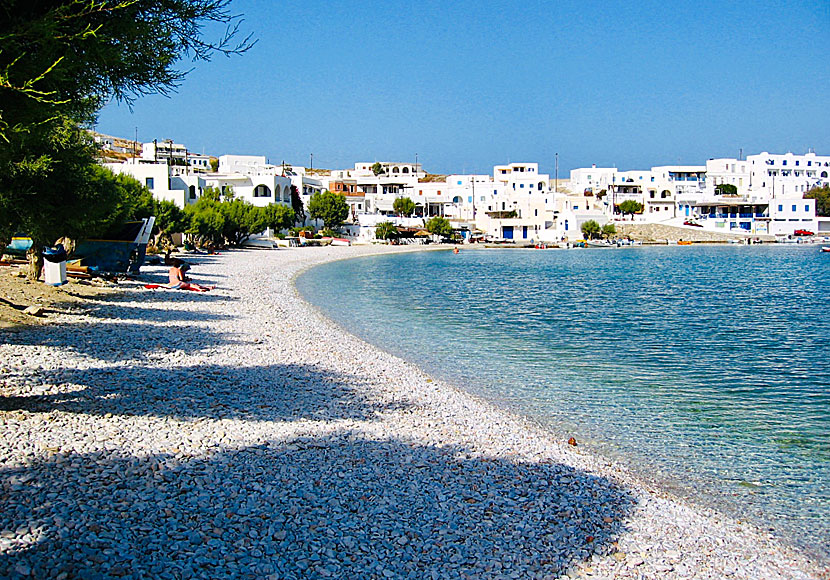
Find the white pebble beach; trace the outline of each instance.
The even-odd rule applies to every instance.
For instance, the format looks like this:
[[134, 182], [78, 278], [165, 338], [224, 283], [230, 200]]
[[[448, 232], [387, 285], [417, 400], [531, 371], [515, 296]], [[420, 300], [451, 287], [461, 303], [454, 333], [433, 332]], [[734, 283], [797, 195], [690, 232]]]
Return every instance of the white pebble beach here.
[[59, 315], [51, 325], [0, 333], [0, 578], [520, 578], [801, 579], [830, 577], [822, 565], [754, 526], [675, 498], [631, 473], [624, 465], [597, 457], [522, 418], [432, 378], [413, 365], [345, 332], [298, 297], [292, 280], [307, 267], [337, 259], [408, 249], [366, 246], [247, 250], [196, 256], [190, 273], [196, 283], [218, 286], [210, 293], [144, 289], [143, 282], [166, 282], [163, 266], [142, 267], [142, 284], [128, 282], [116, 297], [92, 300], [84, 311]]

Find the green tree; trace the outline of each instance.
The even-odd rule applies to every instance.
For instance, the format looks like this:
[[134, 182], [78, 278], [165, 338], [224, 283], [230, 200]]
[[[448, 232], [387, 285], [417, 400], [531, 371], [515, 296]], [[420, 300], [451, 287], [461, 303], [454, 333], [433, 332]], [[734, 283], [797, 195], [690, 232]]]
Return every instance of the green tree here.
[[715, 185], [715, 193], [718, 195], [738, 195], [738, 189], [735, 185], [731, 184], [722, 184]]
[[607, 239], [617, 234], [615, 225], [611, 223], [606, 223], [608, 224], [603, 225], [601, 229], [602, 238], [603, 237]]
[[[28, 2], [21, 0], [6, 0], [3, 4], [0, 32], [3, 48], [0, 54], [0, 136], [9, 139], [12, 132], [27, 132], [60, 117], [81, 121], [89, 119], [91, 114], [111, 97], [129, 102], [142, 95], [154, 93], [168, 94], [180, 84], [189, 67], [178, 68], [182, 59], [207, 60], [217, 52], [226, 54], [243, 53], [253, 45], [249, 37], [237, 43], [238, 19], [228, 12], [229, 0], [59, 0], [52, 2]], [[212, 43], [204, 39], [202, 29], [205, 23], [219, 23], [228, 25], [224, 35]]]
[[618, 209], [624, 216], [628, 214], [632, 215], [641, 213], [643, 210], [643, 204], [637, 201], [633, 200], [626, 200], [619, 204]]
[[347, 218], [349, 214], [349, 207], [344, 195], [333, 193], [327, 190], [326, 191], [312, 195], [308, 204], [309, 214], [312, 219], [319, 219], [323, 221], [325, 228], [335, 230], [339, 228]]
[[156, 218], [155, 225], [158, 240], [172, 241], [172, 234], [179, 233], [183, 233], [188, 229], [189, 223], [188, 217], [182, 209], [172, 201], [166, 200], [155, 200], [154, 205], [154, 214]]
[[271, 229], [275, 234], [281, 230], [288, 228], [296, 222], [294, 210], [285, 205], [276, 203], [272, 203], [263, 208], [265, 216], [265, 226]]
[[245, 242], [251, 235], [265, 230], [267, 219], [265, 210], [241, 199], [234, 199], [229, 201], [224, 201], [219, 204], [218, 208], [225, 218], [222, 234], [225, 241], [229, 244], [238, 246]]
[[380, 223], [376, 226], [375, 233], [376, 238], [386, 240], [390, 240], [399, 237], [399, 232], [396, 226], [392, 222], [386, 221]]
[[371, 170], [375, 176], [385, 173], [384, 169], [381, 163], [380, 162], [376, 162], [371, 166]]
[[204, 199], [217, 202], [221, 201], [222, 197], [222, 191], [218, 188], [213, 186], [209, 186], [204, 188], [200, 197], [200, 200]]
[[581, 225], [581, 229], [583, 236], [587, 239], [593, 239], [599, 237], [601, 230], [599, 224], [594, 220], [588, 220]]
[[211, 171], [214, 173], [218, 172], [219, 162], [220, 161], [216, 158], [211, 157], [209, 160]]
[[816, 199], [816, 215], [824, 217], [830, 216], [830, 186], [823, 186], [821, 187], [813, 188], [804, 195], [804, 199]]
[[443, 237], [450, 237], [452, 234], [452, 227], [448, 219], [438, 216], [434, 216], [427, 221], [425, 225], [429, 233]]
[[393, 203], [393, 211], [399, 215], [409, 217], [414, 213], [415, 209], [415, 203], [411, 199], [407, 197], [401, 198], [396, 198]]
[[[1, 146], [5, 163], [0, 163], [0, 242], [4, 244], [14, 233], [24, 233], [33, 239], [33, 248], [29, 255], [30, 264], [29, 276], [35, 280], [39, 276], [42, 265], [40, 250], [44, 245], [53, 245], [57, 239], [65, 236], [75, 239], [100, 235], [122, 220], [146, 217], [152, 214], [152, 195], [135, 180], [125, 176], [118, 176], [94, 162], [89, 163], [95, 148], [89, 135], [71, 122], [64, 121], [49, 132], [43, 133], [36, 131]], [[17, 159], [9, 163], [10, 155]]]
[[195, 238], [198, 243], [209, 243], [216, 246], [221, 246], [224, 242], [224, 233], [226, 217], [219, 208], [220, 202], [211, 199], [203, 196], [196, 203], [185, 208], [185, 212], [189, 219], [189, 224], [185, 233]]
[[[183, 59], [207, 60], [217, 52], [228, 54], [245, 52], [252, 45], [248, 38], [236, 44], [237, 20], [226, 11], [230, 0], [58, 0], [54, 2], [25, 2], [21, 0], [5, 0], [0, 11], [0, 193], [0, 241], [5, 241], [10, 231], [28, 234], [35, 240], [35, 253], [29, 275], [40, 275], [39, 247], [64, 235], [75, 237], [92, 235], [96, 224], [111, 220], [125, 209], [113, 195], [113, 191], [124, 193], [123, 187], [110, 187], [111, 178], [96, 172], [96, 149], [80, 128], [91, 123], [98, 108], [112, 98], [128, 102], [148, 93], [169, 93], [178, 86], [186, 73], [178, 67]], [[215, 43], [206, 42], [201, 31], [205, 23], [227, 23], [226, 33]]]

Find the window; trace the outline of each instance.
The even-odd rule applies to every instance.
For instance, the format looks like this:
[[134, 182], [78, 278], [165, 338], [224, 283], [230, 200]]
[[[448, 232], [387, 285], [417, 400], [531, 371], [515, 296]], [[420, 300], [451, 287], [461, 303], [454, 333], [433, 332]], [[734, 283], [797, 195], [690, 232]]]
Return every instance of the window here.
[[538, 217], [538, 209], [535, 209], [534, 212], [534, 216], [537, 217]]
[[796, 166], [799, 166], [800, 162], [799, 160], [796, 160], [795, 163]]
[[809, 205], [805, 205], [805, 212], [809, 212], [810, 211], [810, 207]]
[[783, 205], [779, 205], [778, 207], [778, 211], [781, 212], [783, 211]]
[[787, 164], [787, 160], [783, 160], [782, 163], [782, 165], [786, 166]]
[[191, 185], [190, 187], [189, 185], [189, 199], [194, 200], [196, 199], [196, 195], [195, 186]]
[[520, 183], [520, 188], [524, 188], [525, 186], [525, 185], [523, 182], [521, 185]]
[[457, 185], [462, 185], [462, 181], [460, 180], [458, 180], [457, 183]]
[[147, 188], [152, 190], [154, 187], [154, 178], [148, 176], [145, 180], [145, 184]]

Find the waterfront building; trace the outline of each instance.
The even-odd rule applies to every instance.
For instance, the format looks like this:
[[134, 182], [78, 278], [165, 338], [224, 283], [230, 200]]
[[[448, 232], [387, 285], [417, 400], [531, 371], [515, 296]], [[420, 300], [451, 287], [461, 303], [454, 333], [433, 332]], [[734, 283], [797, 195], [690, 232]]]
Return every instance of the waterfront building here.
[[750, 174], [750, 191], [760, 191], [764, 193], [770, 198], [785, 198], [802, 195], [813, 188], [830, 185], [830, 156], [820, 156], [812, 152], [802, 155], [796, 155], [792, 153], [780, 154], [763, 153], [747, 156], [747, 162]]
[[278, 166], [269, 164], [264, 156], [238, 155], [224, 155], [219, 157], [218, 172], [204, 175], [204, 180], [207, 186], [214, 187], [225, 193], [232, 191], [235, 199], [241, 199], [260, 207], [273, 203], [282, 203], [291, 206], [291, 180], [282, 174], [282, 169]]
[[206, 186], [204, 175], [190, 171], [187, 167], [169, 165], [166, 160], [158, 162], [147, 161], [140, 158], [131, 158], [121, 163], [107, 163], [103, 165], [117, 174], [123, 174], [130, 175], [148, 188], [156, 199], [171, 201], [182, 208], [197, 201]]
[[618, 170], [615, 168], [598, 168], [595, 164], [590, 168], [582, 168], [571, 170], [568, 188], [573, 194], [591, 194], [596, 195], [603, 191], [607, 192], [611, 185], [614, 181], [614, 177]]

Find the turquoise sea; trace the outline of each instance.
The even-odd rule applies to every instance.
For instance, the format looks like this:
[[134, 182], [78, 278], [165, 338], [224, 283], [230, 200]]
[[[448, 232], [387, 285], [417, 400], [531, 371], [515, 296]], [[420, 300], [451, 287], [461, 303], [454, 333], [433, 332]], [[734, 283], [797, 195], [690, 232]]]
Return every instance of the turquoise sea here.
[[355, 334], [468, 391], [530, 417], [564, 437], [572, 436], [595, 452], [618, 459], [677, 494], [760, 524], [830, 563], [830, 255], [808, 245], [769, 245], [761, 246], [710, 246], [567, 250], [462, 250], [458, 256], [446, 251], [385, 255], [331, 263], [306, 271], [297, 281], [300, 292], [323, 312]]

